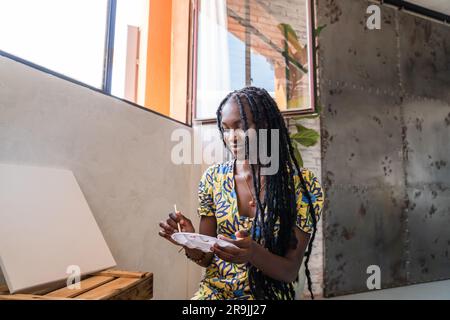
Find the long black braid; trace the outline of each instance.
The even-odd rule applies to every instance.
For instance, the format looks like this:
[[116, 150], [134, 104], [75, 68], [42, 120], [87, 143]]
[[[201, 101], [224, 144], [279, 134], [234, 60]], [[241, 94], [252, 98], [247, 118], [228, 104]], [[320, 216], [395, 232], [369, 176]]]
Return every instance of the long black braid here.
[[[294, 179], [294, 173], [297, 173], [301, 183], [302, 193], [306, 195], [310, 215], [313, 223], [312, 234], [305, 255], [305, 273], [307, 278], [308, 288], [313, 300], [312, 283], [308, 265], [316, 232], [316, 217], [311, 197], [297, 161], [294, 155], [294, 151], [286, 125], [275, 101], [265, 89], [254, 87], [245, 87], [245, 88], [231, 92], [222, 100], [217, 111], [217, 120], [223, 143], [227, 147], [224, 137], [224, 129], [222, 125], [222, 108], [230, 99], [234, 99], [239, 107], [241, 119], [245, 132], [249, 129], [247, 117], [244, 106], [244, 102], [248, 105], [254, 120], [256, 132], [262, 128], [268, 129], [268, 143], [267, 150], [271, 150], [270, 129], [279, 129], [279, 169], [276, 174], [266, 176], [266, 190], [263, 204], [258, 196], [256, 197], [257, 203], [256, 213], [251, 232], [252, 238], [273, 253], [284, 257], [289, 248], [295, 248], [297, 244], [294, 232], [294, 228], [297, 218]], [[254, 266], [249, 265], [249, 280], [252, 293], [258, 299], [295, 299], [295, 294], [293, 284], [275, 280], [265, 275]], [[261, 193], [261, 176], [254, 163], [251, 164], [253, 183], [257, 196]], [[247, 134], [245, 140], [245, 156], [249, 158], [249, 143]], [[279, 220], [280, 224], [278, 235], [274, 234], [275, 223]], [[259, 151], [259, 134], [256, 145]], [[263, 214], [267, 205], [267, 214]]]

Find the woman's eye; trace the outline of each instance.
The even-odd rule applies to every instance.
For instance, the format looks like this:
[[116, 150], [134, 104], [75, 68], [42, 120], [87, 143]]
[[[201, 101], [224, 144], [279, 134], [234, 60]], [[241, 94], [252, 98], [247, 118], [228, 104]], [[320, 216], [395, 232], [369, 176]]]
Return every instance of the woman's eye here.
[[224, 128], [224, 133], [231, 133], [236, 131], [236, 129], [234, 129], [226, 128], [225, 130]]

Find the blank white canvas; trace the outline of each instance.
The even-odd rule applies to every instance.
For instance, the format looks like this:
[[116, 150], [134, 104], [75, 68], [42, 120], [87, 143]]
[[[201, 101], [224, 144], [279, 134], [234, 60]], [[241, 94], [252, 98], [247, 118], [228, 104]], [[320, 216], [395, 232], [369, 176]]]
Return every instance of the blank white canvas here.
[[11, 293], [22, 292], [67, 279], [69, 266], [79, 266], [82, 275], [113, 267], [116, 263], [93, 216], [73, 173], [69, 170], [7, 164], [0, 164], [0, 265]]

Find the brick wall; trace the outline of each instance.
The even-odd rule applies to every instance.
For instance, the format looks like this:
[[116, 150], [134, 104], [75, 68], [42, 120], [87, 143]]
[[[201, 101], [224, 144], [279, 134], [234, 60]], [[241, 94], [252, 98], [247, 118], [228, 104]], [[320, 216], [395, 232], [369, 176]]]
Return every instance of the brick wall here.
[[[322, 220], [319, 220], [318, 227], [315, 239], [313, 245], [313, 249], [309, 264], [309, 268], [311, 272], [311, 277], [313, 285], [313, 292], [316, 297], [323, 297], [323, 243]], [[302, 156], [304, 163], [303, 167], [310, 169], [318, 178], [320, 182], [322, 182], [321, 171], [321, 152], [320, 139], [318, 144], [312, 147], [300, 147], [300, 152]], [[320, 119], [303, 119], [297, 122], [308, 128], [313, 129], [320, 133]], [[290, 121], [289, 124], [289, 129], [291, 132], [295, 132], [295, 123]], [[307, 285], [305, 283], [304, 297], [306, 298], [311, 297], [307, 289]]]
[[[242, 0], [227, 0], [228, 17], [227, 22], [229, 31], [240, 40], [250, 45], [252, 53], [262, 55], [274, 69], [275, 98], [281, 110], [285, 110], [292, 101], [298, 101], [300, 105], [306, 105], [302, 102], [308, 99], [309, 85], [308, 76], [289, 63], [288, 71], [291, 82], [287, 91], [285, 46], [289, 42], [289, 51], [298, 63], [304, 66], [308, 63], [307, 50], [303, 49], [307, 43], [307, 38], [306, 5], [306, 0], [279, 0], [275, 1], [263, 0], [248, 0], [248, 7]], [[288, 24], [295, 32], [302, 50], [293, 45], [293, 41], [286, 42], [286, 37], [280, 24]], [[246, 67], [249, 74], [252, 67], [247, 60]], [[287, 92], [291, 102], [286, 101]]]

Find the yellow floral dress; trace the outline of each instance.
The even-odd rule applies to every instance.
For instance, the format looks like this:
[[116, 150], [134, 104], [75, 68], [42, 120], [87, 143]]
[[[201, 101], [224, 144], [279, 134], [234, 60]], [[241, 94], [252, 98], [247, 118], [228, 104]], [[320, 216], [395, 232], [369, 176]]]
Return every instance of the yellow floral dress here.
[[[242, 230], [250, 230], [253, 218], [239, 215], [237, 198], [235, 188], [234, 172], [235, 160], [231, 160], [226, 162], [210, 166], [203, 174], [199, 182], [198, 191], [199, 204], [198, 211], [198, 216], [215, 216], [217, 220], [217, 234], [235, 239], [235, 232]], [[244, 300], [254, 299], [250, 290], [246, 264], [238, 264], [227, 262], [214, 255], [201, 280], [199, 289], [191, 299], [196, 300], [212, 300], [216, 299], [223, 300], [229, 299]], [[313, 225], [312, 218], [309, 213], [307, 197], [302, 194], [299, 176], [295, 174], [294, 179], [296, 191], [298, 217], [296, 225], [305, 232], [310, 233]], [[319, 221], [323, 206], [324, 198], [323, 191], [317, 178], [310, 170], [302, 168], [302, 175], [308, 187], [315, 211], [316, 221]], [[274, 233], [277, 234], [279, 223], [275, 225]]]

